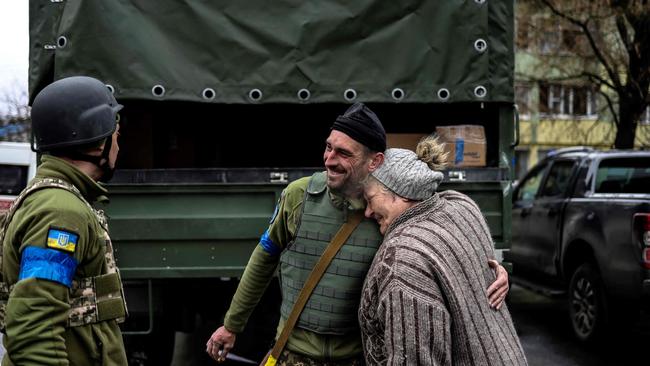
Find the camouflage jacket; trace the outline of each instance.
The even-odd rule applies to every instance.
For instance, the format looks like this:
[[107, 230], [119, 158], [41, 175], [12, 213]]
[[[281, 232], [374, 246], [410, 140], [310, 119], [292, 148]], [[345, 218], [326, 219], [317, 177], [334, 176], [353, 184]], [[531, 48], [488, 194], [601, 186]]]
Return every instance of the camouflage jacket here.
[[[112, 250], [105, 223], [100, 213], [93, 210], [88, 203], [105, 200], [106, 190], [89, 177], [63, 160], [49, 156], [43, 156], [42, 163], [34, 180], [50, 179], [59, 180], [72, 184], [85, 199], [84, 201], [67, 189], [41, 189], [30, 194], [24, 199], [6, 228], [3, 244], [2, 269], [2, 279], [12, 289], [6, 307], [4, 344], [7, 351], [1, 365], [25, 365], [29, 364], [50, 365], [126, 365], [127, 361], [121, 334], [115, 314], [108, 314], [117, 307], [108, 305], [104, 311], [91, 305], [100, 301], [87, 286], [97, 286], [115, 270], [112, 261]], [[67, 267], [71, 271], [66, 274], [62, 267], [53, 267], [52, 274], [43, 275], [43, 267], [49, 265], [49, 258], [57, 258], [63, 263], [75, 263]], [[118, 283], [110, 286], [121, 288], [118, 275]], [[43, 259], [43, 253], [51, 257]]]

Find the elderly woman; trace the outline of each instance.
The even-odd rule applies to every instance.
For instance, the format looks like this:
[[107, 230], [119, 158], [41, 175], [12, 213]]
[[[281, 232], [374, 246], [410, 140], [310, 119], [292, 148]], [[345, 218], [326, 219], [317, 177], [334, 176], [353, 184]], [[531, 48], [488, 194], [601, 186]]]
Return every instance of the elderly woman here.
[[366, 180], [365, 193], [367, 203], [366, 216], [376, 219], [385, 238], [375, 257], [364, 283], [359, 313], [365, 357], [368, 365], [527, 365], [526, 359], [507, 308], [494, 309], [488, 304], [486, 288], [495, 278], [495, 272], [484, 263], [494, 258], [493, 244], [487, 224], [476, 204], [466, 195], [453, 191], [437, 192], [437, 188], [443, 177], [440, 168], [442, 146], [434, 139], [427, 139], [418, 144], [417, 154], [409, 150], [393, 149], [386, 150], [384, 163]]

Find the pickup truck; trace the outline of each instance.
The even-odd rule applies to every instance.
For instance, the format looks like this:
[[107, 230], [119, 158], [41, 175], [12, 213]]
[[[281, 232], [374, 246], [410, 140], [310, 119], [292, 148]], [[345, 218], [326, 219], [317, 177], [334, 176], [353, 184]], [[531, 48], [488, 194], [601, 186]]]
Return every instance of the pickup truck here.
[[513, 193], [512, 226], [512, 246], [505, 258], [513, 263], [513, 282], [549, 295], [566, 295], [572, 328], [576, 336], [582, 341], [593, 341], [599, 338], [610, 325], [622, 324], [635, 318], [641, 309], [649, 307], [648, 294], [650, 290], [650, 152], [632, 151], [598, 151], [587, 148], [560, 149], [536, 165], [516, 187]]

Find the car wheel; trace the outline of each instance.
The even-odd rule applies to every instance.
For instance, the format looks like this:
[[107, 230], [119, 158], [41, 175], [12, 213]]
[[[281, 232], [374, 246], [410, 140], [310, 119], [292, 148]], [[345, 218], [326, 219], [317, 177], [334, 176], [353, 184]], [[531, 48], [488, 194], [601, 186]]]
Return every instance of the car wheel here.
[[574, 273], [570, 281], [568, 298], [569, 308], [569, 313], [573, 330], [578, 339], [587, 342], [595, 341], [601, 334], [606, 322], [607, 312], [603, 288], [600, 276], [595, 266], [590, 263], [585, 263], [578, 267]]

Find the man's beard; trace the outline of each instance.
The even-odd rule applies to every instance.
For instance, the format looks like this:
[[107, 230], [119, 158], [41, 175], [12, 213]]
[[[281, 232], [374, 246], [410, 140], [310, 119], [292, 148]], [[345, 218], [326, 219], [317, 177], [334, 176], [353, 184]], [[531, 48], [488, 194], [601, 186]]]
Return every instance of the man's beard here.
[[99, 166], [102, 172], [102, 176], [98, 179], [99, 182], [106, 183], [110, 181], [113, 178], [115, 170], [115, 167], [110, 167], [109, 163], [107, 162]]
[[330, 187], [330, 191], [345, 198], [351, 198], [355, 199], [362, 196], [363, 189], [363, 185], [358, 181], [354, 181], [350, 179], [338, 187]]

